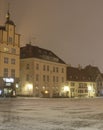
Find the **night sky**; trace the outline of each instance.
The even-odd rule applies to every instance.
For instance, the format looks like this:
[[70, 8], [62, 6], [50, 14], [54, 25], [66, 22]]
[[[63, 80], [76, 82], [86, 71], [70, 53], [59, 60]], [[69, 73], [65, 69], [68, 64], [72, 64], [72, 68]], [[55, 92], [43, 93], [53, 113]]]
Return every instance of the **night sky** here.
[[11, 19], [15, 22], [16, 26], [16, 31], [21, 34], [21, 46], [22, 46], [31, 41], [33, 45], [34, 45], [47, 49], [51, 50], [61, 58], [68, 64], [70, 64], [73, 66], [78, 66], [78, 64], [85, 66], [89, 64], [96, 66], [98, 66], [101, 71], [103, 72], [103, 57], [102, 59], [103, 53], [103, 0], [0, 0], [0, 24], [3, 24], [5, 21], [5, 15], [7, 11], [8, 7], [8, 1], [10, 4], [10, 9]]

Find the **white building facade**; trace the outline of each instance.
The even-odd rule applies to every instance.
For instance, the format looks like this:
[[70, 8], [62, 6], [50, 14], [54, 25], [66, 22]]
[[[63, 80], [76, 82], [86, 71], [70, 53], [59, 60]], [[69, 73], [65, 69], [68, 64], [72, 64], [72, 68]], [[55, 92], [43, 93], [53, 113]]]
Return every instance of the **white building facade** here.
[[61, 89], [64, 85], [66, 81], [66, 66], [67, 66], [64, 62], [52, 52], [48, 50], [41, 48], [30, 45], [26, 45], [26, 46], [21, 48], [21, 52], [20, 67], [20, 78], [21, 94], [24, 95], [34, 96], [43, 97], [51, 97], [60, 96], [61, 94]]

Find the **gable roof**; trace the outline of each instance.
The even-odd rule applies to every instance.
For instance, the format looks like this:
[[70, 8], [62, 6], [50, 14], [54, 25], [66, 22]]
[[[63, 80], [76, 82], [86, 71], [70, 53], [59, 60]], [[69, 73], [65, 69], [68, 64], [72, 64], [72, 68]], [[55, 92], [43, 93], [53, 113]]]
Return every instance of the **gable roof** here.
[[51, 51], [46, 49], [31, 45], [32, 44], [28, 44], [25, 46], [20, 48], [20, 57], [21, 59], [30, 58], [36, 58], [45, 60], [59, 63], [65, 64], [65, 62], [57, 56]]
[[90, 82], [95, 82], [97, 78], [98, 75], [101, 74], [98, 68], [99, 67], [89, 66], [91, 65], [87, 66], [83, 69], [72, 67], [67, 67], [67, 80], [72, 81], [77, 81], [88, 82], [92, 81]]

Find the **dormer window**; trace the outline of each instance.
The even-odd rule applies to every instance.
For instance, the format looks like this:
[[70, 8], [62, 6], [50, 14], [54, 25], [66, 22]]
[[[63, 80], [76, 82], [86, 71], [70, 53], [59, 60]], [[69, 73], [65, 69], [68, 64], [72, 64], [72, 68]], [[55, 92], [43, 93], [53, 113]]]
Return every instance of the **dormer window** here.
[[44, 51], [44, 54], [47, 55], [47, 51]]
[[42, 51], [39, 49], [40, 50], [38, 50], [41, 55]]
[[83, 80], [85, 80], [85, 77], [82, 77]]
[[78, 76], [74, 77], [77, 79], [78, 79]]
[[72, 79], [72, 76], [70, 76], [70, 79]]

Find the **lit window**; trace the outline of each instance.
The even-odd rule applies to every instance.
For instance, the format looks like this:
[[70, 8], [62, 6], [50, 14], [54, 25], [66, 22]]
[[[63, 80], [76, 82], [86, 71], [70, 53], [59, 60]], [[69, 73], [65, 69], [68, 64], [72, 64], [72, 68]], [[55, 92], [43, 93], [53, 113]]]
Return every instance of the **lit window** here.
[[8, 48], [4, 47], [4, 52], [8, 52], [10, 50]]

